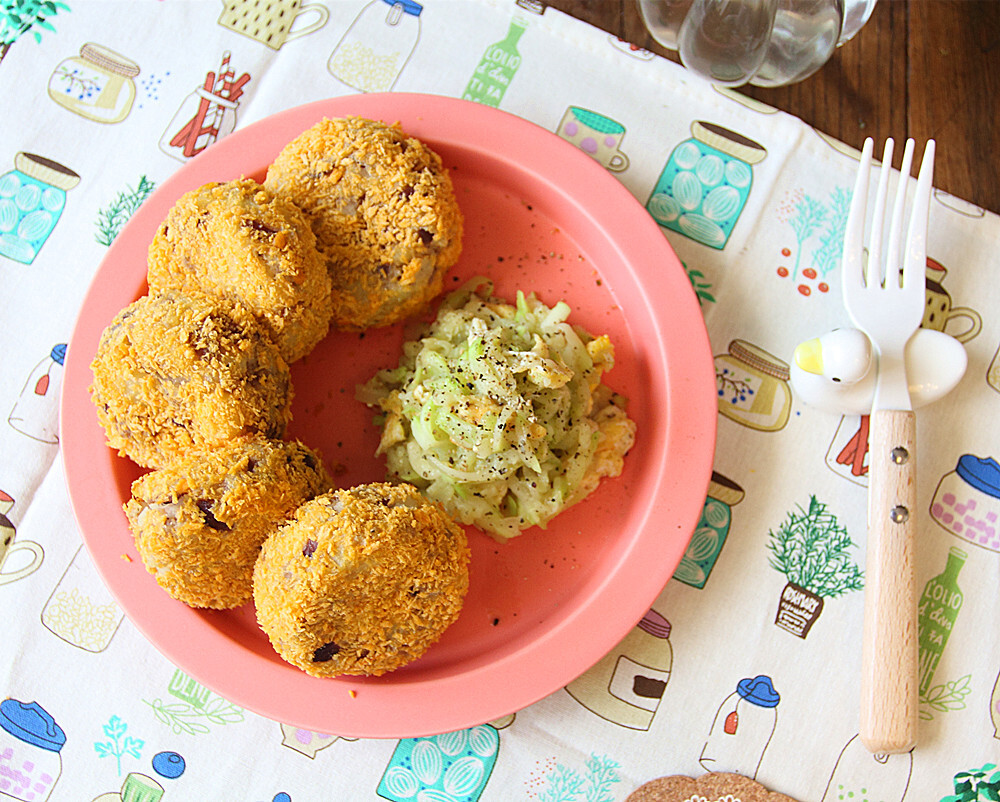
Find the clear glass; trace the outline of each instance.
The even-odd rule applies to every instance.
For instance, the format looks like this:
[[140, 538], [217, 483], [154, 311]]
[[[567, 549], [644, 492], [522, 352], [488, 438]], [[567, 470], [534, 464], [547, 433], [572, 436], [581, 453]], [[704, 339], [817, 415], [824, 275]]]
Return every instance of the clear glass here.
[[674, 50], [678, 49], [678, 35], [682, 24], [694, 0], [639, 0], [639, 8], [645, 25], [655, 40], [664, 47]]
[[[803, 80], [820, 68], [830, 57], [835, 49], [855, 36], [871, 15], [878, 0], [637, 0], [644, 23], [654, 39], [665, 48], [679, 51], [685, 66], [719, 84], [735, 87], [747, 82], [763, 87], [776, 87]], [[761, 41], [762, 32], [769, 25], [765, 41]]]
[[854, 37], [870, 17], [878, 0], [844, 0], [844, 16], [838, 46], [842, 45]]
[[843, 0], [779, 0], [769, 43], [765, 56], [756, 73], [750, 80], [751, 84], [764, 87], [777, 87], [803, 80], [818, 70], [829, 58], [836, 47], [840, 36], [843, 17]]
[[679, 54], [684, 66], [723, 86], [740, 86], [753, 77], [763, 62], [768, 49], [779, 0], [694, 0], [681, 26], [678, 36]]

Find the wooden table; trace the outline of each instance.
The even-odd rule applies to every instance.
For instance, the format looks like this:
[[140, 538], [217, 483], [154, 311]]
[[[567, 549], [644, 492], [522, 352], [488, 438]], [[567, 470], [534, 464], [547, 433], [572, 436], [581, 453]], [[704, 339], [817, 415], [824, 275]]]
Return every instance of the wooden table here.
[[[859, 149], [868, 135], [875, 139], [877, 153], [886, 137], [917, 139], [918, 155], [926, 138], [937, 139], [935, 187], [1000, 214], [1000, 0], [879, 0], [868, 24], [814, 75], [798, 84], [771, 90], [745, 85], [739, 91], [797, 116], [818, 129]], [[678, 62], [677, 54], [657, 44], [644, 27], [637, 0], [548, 0], [548, 5], [586, 21], [629, 42]], [[899, 167], [901, 150], [898, 146], [894, 166]]]

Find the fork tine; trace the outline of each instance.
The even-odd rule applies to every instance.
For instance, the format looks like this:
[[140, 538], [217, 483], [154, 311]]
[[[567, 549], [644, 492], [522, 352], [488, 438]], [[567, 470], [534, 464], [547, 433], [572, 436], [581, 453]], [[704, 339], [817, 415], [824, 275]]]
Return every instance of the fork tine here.
[[906, 141], [890, 226], [890, 231], [885, 264], [885, 273], [884, 280], [886, 288], [898, 288], [900, 284], [900, 274], [902, 267], [900, 256], [901, 250], [901, 241], [903, 234], [905, 205], [907, 190], [911, 176], [912, 160], [914, 149], [914, 140], [910, 138]]
[[886, 218], [885, 212], [888, 190], [888, 183], [889, 175], [892, 171], [892, 159], [894, 151], [894, 142], [893, 138], [887, 138], [884, 147], [876, 196], [875, 205], [872, 216], [871, 232], [868, 253], [868, 266], [866, 274], [866, 283], [869, 287], [873, 283], [881, 285], [885, 278], [882, 254], [882, 247]]
[[927, 227], [929, 212], [929, 203], [932, 187], [936, 146], [935, 140], [931, 139], [926, 143], [918, 178], [907, 236], [907, 247], [903, 267], [903, 288], [908, 288], [914, 283], [925, 284]]
[[845, 228], [841, 280], [845, 301], [855, 290], [863, 287], [864, 279], [864, 265], [862, 260], [867, 204], [868, 184], [872, 152], [874, 143], [872, 138], [866, 138], [860, 158], [851, 202]]

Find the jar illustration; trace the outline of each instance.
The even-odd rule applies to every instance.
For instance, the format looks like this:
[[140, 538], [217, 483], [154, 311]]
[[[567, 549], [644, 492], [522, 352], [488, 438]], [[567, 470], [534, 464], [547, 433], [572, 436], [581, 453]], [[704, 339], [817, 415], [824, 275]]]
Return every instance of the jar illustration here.
[[740, 502], [746, 496], [743, 488], [723, 475], [713, 471], [709, 485], [707, 497], [696, 529], [672, 578], [699, 589], [704, 587], [728, 536], [731, 522], [731, 508]]
[[902, 802], [908, 788], [912, 771], [913, 751], [900, 754], [872, 754], [856, 735], [849, 740], [840, 754], [821, 802], [842, 802], [846, 800], [879, 800], [883, 802]]
[[139, 65], [110, 49], [89, 41], [80, 48], [79, 55], [65, 59], [53, 71], [48, 84], [48, 94], [57, 103], [67, 109], [88, 119], [102, 123], [116, 123], [125, 119], [131, 110], [137, 92], [133, 79], [140, 71]]
[[994, 458], [980, 458], [969, 453], [959, 458], [956, 469], [941, 479], [933, 495], [930, 510], [932, 519], [939, 525], [965, 542], [1000, 553], [1000, 466]]
[[620, 643], [596, 664], [566, 687], [567, 692], [582, 705], [606, 720], [635, 730], [649, 730], [670, 678], [673, 660], [672, 646], [669, 639], [672, 624], [656, 610], [650, 609], [643, 618]]
[[774, 688], [770, 677], [763, 675], [740, 680], [735, 691], [723, 701], [718, 710], [698, 762], [708, 771], [725, 771], [739, 773], [755, 779], [765, 751], [774, 733], [780, 696]]
[[762, 145], [716, 124], [696, 120], [691, 125], [692, 138], [681, 143], [673, 150], [646, 204], [647, 209], [659, 225], [682, 234], [715, 249], [724, 248], [750, 193], [753, 180], [753, 166], [767, 155]]
[[926, 304], [921, 327], [945, 332], [952, 320], [964, 321], [957, 333], [947, 332], [962, 343], [972, 340], [982, 329], [982, 319], [978, 312], [970, 308], [952, 306], [952, 299], [942, 285], [947, 272], [946, 268], [935, 260], [928, 258], [925, 272]]
[[404, 802], [415, 799], [439, 799], [451, 802], [478, 802], [493, 769], [499, 752], [499, 730], [509, 726], [514, 717], [510, 715], [496, 721], [466, 729], [427, 737], [406, 738], [399, 741], [377, 788], [376, 795], [392, 802]]
[[127, 775], [122, 785], [120, 792], [111, 792], [102, 794], [94, 799], [93, 802], [160, 802], [164, 794], [164, 788], [156, 780], [143, 774], [132, 772]]
[[161, 151], [182, 161], [186, 161], [235, 129], [237, 108], [245, 87], [251, 76], [246, 72], [237, 79], [230, 65], [231, 54], [227, 50], [223, 54], [219, 70], [207, 72], [204, 82], [186, 97], [158, 142]]
[[868, 438], [870, 423], [870, 415], [843, 415], [825, 456], [826, 465], [837, 474], [860, 486], [867, 487], [868, 483], [869, 457]]
[[470, 100], [494, 107], [498, 107], [521, 63], [521, 57], [517, 48], [518, 42], [526, 27], [525, 23], [517, 19], [512, 19], [505, 38], [488, 46], [472, 75], [462, 96], [466, 100]]
[[67, 191], [79, 184], [80, 176], [68, 168], [54, 161], [32, 153], [18, 152], [14, 159], [14, 169], [0, 176], [0, 254], [25, 264], [30, 264], [56, 225], [65, 205]]
[[82, 545], [77, 551], [43, 608], [40, 620], [51, 632], [69, 643], [85, 650], [96, 653], [106, 649], [123, 619], [123, 613], [98, 575], [86, 549]]
[[926, 697], [933, 686], [934, 675], [963, 603], [963, 595], [958, 585], [958, 575], [968, 556], [965, 552], [955, 546], [949, 550], [945, 570], [928, 581], [918, 602], [918, 690], [921, 698]]
[[67, 344], [62, 343], [54, 346], [47, 357], [39, 362], [29, 375], [24, 387], [9, 416], [8, 421], [12, 428], [42, 443], [55, 444], [59, 443], [58, 430], [58, 401], [60, 393], [62, 373]]
[[626, 130], [620, 123], [599, 113], [571, 105], [566, 111], [556, 131], [559, 136], [575, 145], [614, 173], [624, 171], [629, 165], [628, 157], [619, 149]]
[[[317, 3], [302, 5], [301, 0], [223, 0], [223, 10], [218, 19], [218, 24], [276, 50], [280, 49], [284, 43], [311, 33], [323, 27], [329, 19], [329, 12], [325, 5]], [[315, 15], [311, 21], [292, 30], [296, 22], [308, 15]]]
[[363, 92], [389, 92], [414, 49], [419, 37], [422, 6], [413, 0], [372, 0], [358, 15], [332, 53], [327, 64], [329, 72], [349, 86]]
[[60, 775], [62, 766], [60, 752], [66, 741], [66, 735], [49, 713], [36, 702], [26, 703], [9, 698], [0, 702], [0, 800], [19, 800], [23, 802], [45, 802], [49, 797], [53, 787]]
[[730, 343], [728, 353], [715, 357], [715, 367], [719, 412], [728, 418], [751, 428], [763, 431], [778, 431], [786, 425], [790, 414], [792, 397], [788, 382], [790, 377], [788, 364], [753, 344], [737, 338]]

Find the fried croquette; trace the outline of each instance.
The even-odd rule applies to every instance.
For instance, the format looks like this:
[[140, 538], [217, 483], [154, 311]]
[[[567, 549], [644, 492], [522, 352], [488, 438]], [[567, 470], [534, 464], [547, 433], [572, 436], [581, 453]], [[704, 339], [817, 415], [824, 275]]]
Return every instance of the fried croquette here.
[[138, 551], [146, 568], [171, 596], [193, 607], [227, 609], [241, 605], [251, 600], [253, 568], [264, 540], [291, 518], [302, 503], [331, 489], [333, 483], [318, 454], [297, 441], [281, 441], [258, 437], [239, 440], [214, 448], [191, 450], [184, 459], [140, 477], [131, 486], [132, 497], [124, 506]]
[[90, 391], [109, 445], [144, 468], [158, 468], [186, 456], [194, 448], [227, 442], [235, 438], [257, 434], [280, 439], [291, 417], [292, 389], [289, 370], [276, 345], [245, 306], [202, 293], [169, 291], [143, 296], [120, 312], [104, 331], [92, 364], [93, 381]]
[[448, 173], [440, 157], [424, 143], [405, 134], [400, 127], [358, 117], [323, 119], [290, 142], [269, 167], [264, 185], [274, 193], [291, 199], [308, 214], [332, 279], [333, 327], [352, 331], [389, 325], [422, 312], [442, 290], [444, 272], [457, 261], [461, 250], [463, 220]]
[[253, 594], [259, 624], [283, 659], [314, 676], [379, 675], [398, 668], [421, 656], [458, 617], [468, 588], [469, 549], [464, 530], [410, 485], [370, 484], [319, 496], [300, 507], [293, 521], [281, 528], [265, 542], [254, 571]]
[[152, 292], [163, 290], [199, 290], [243, 303], [266, 325], [288, 364], [306, 356], [328, 332], [331, 313], [330, 279], [310, 225], [303, 212], [288, 199], [276, 197], [252, 179], [243, 179], [222, 183], [208, 183], [183, 195], [171, 208], [148, 249], [148, 283]]

